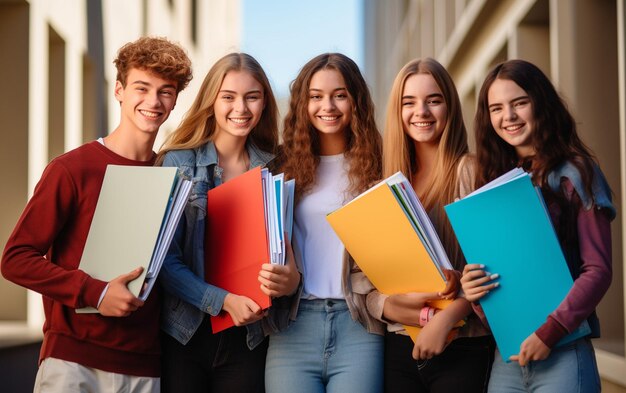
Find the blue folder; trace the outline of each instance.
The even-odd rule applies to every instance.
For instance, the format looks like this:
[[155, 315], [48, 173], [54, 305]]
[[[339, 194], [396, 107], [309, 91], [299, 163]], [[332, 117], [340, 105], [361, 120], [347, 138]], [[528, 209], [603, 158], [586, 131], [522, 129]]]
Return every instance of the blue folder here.
[[[528, 174], [519, 170], [512, 175], [507, 173], [511, 179], [484, 191], [479, 191], [444, 207], [468, 263], [485, 264], [487, 272], [499, 274], [500, 287], [493, 290], [480, 301], [503, 359], [508, 360], [510, 356], [518, 354], [521, 343], [547, 320], [548, 315], [558, 307], [574, 284], [541, 194], [533, 185]], [[586, 320], [580, 327], [560, 341], [559, 346], [591, 333]]]

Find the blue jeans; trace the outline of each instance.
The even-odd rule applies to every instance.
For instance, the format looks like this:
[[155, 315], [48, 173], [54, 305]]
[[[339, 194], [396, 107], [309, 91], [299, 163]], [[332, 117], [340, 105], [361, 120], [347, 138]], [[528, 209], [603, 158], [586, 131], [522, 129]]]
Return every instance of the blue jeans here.
[[297, 318], [287, 330], [271, 336], [267, 355], [265, 380], [267, 393], [290, 393], [294, 392], [313, 393], [333, 392], [342, 393], [356, 392], [361, 393], [378, 393], [383, 391], [383, 336], [368, 333], [362, 325], [352, 319], [345, 301], [341, 300], [323, 299], [325, 300], [302, 300], [299, 306]]
[[583, 338], [560, 347], [554, 348], [547, 359], [540, 361], [533, 361], [521, 368], [517, 362], [505, 363], [497, 350], [493, 365], [488, 390], [491, 393], [528, 392], [539, 393], [591, 393], [600, 392], [600, 380], [593, 347], [589, 339]]

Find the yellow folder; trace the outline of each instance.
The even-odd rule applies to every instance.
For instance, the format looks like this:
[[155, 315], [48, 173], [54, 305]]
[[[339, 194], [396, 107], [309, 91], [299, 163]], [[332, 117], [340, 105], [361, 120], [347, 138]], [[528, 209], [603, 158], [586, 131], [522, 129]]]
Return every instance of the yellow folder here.
[[[446, 283], [436, 264], [424, 245], [410, 219], [388, 183], [383, 181], [326, 217], [328, 221], [360, 268], [378, 290], [382, 293], [390, 295], [411, 292], [439, 292], [445, 288]], [[420, 328], [404, 326], [414, 340]], [[451, 301], [442, 300], [433, 302], [433, 307], [444, 308]]]

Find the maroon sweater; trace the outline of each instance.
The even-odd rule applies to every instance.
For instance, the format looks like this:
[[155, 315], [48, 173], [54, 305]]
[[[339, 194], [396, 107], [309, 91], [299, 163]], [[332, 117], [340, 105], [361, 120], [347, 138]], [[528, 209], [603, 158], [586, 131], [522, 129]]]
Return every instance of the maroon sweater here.
[[[155, 377], [160, 376], [159, 319], [158, 293], [154, 291], [142, 307], [127, 317], [105, 317], [98, 314], [77, 314], [74, 309], [88, 306], [97, 307], [100, 296], [107, 283], [93, 278], [78, 268], [107, 165], [151, 166], [153, 161], [144, 162], [129, 160], [114, 153], [97, 142], [91, 142], [56, 158], [46, 168], [6, 245], [0, 266], [4, 277], [13, 282], [42, 294], [45, 315], [44, 336], [39, 362], [48, 357], [58, 358], [101, 370], [129, 375]], [[137, 198], [148, 198], [146, 194]]]

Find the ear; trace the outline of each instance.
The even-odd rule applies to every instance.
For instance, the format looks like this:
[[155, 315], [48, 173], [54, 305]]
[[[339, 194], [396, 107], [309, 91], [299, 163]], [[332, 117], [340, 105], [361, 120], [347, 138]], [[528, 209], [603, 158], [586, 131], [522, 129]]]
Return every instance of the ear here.
[[118, 80], [116, 80], [115, 88], [114, 90], [115, 94], [115, 98], [121, 103], [123, 100], [124, 87], [123, 87], [122, 83]]
[[170, 111], [173, 111], [175, 108], [177, 104], [179, 96], [179, 92], [177, 90], [172, 107]]

